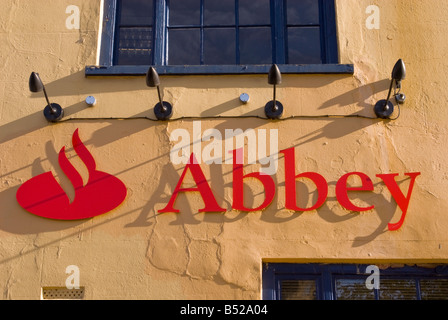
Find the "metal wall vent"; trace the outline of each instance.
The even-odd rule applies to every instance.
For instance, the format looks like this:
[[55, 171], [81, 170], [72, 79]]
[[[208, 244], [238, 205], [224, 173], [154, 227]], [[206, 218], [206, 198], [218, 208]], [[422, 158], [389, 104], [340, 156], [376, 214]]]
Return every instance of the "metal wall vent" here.
[[79, 289], [68, 289], [65, 287], [45, 287], [47, 288], [42, 288], [42, 299], [45, 300], [79, 300], [84, 299], [84, 295], [85, 289], [84, 287], [80, 287]]

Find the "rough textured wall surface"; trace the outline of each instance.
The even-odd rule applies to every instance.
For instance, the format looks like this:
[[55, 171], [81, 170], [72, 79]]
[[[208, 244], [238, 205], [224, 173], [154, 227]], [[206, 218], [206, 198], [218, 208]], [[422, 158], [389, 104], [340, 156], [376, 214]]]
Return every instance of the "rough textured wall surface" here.
[[[340, 62], [354, 64], [354, 75], [284, 75], [276, 94], [285, 107], [285, 116], [314, 116], [273, 122], [237, 116], [264, 116], [263, 106], [272, 98], [272, 87], [267, 85], [267, 75], [215, 76], [161, 76], [165, 99], [175, 107], [174, 118], [187, 117], [236, 116], [230, 119], [201, 119], [201, 133], [214, 127], [224, 135], [226, 129], [278, 130], [278, 150], [295, 147], [296, 174], [312, 171], [324, 176], [329, 186], [328, 199], [321, 208], [308, 212], [295, 212], [285, 209], [285, 156], [279, 155], [277, 173], [272, 176], [276, 184], [274, 200], [265, 210], [254, 212], [232, 211], [232, 164], [200, 164], [219, 205], [228, 210], [224, 213], [199, 213], [204, 205], [199, 193], [180, 194], [174, 205], [181, 213], [158, 213], [167, 204], [185, 167], [170, 162], [170, 152], [176, 143], [169, 136], [178, 128], [193, 133], [194, 120], [180, 120], [163, 123], [135, 117], [154, 117], [152, 109], [158, 99], [156, 90], [146, 87], [144, 77], [85, 77], [84, 67], [96, 63], [100, 13], [99, 1], [2, 0], [0, 19], [0, 282], [2, 299], [39, 299], [42, 287], [65, 286], [67, 265], [77, 265], [87, 299], [259, 299], [261, 295], [261, 268], [263, 262], [314, 262], [429, 263], [446, 262], [448, 257], [447, 225], [448, 155], [446, 71], [445, 53], [447, 49], [445, 16], [448, 12], [448, 2], [436, 0], [408, 0], [378, 1], [336, 0]], [[70, 144], [76, 128], [100, 170], [113, 174], [125, 183], [128, 193], [122, 205], [108, 213], [91, 219], [76, 221], [57, 221], [34, 216], [20, 207], [15, 194], [24, 182], [44, 172], [52, 172], [71, 200], [76, 192], [58, 165], [58, 152], [64, 145], [70, 159], [85, 181], [89, 174]], [[399, 57], [405, 61], [408, 73], [402, 88], [407, 97], [399, 118], [393, 121], [351, 117], [313, 117], [331, 115], [360, 115], [374, 118], [373, 105], [387, 95], [392, 67]], [[353, 202], [361, 206], [375, 205], [374, 209], [362, 213], [346, 211], [336, 200], [335, 187], [340, 176], [355, 171], [363, 172], [373, 180], [374, 192], [353, 192]], [[421, 172], [415, 183], [406, 219], [399, 231], [388, 231], [387, 224], [400, 220], [401, 210], [377, 174], [398, 173], [397, 181], [404, 193], [409, 187], [408, 172]], [[32, 70], [40, 73], [50, 98], [65, 108], [64, 122], [49, 125], [41, 113], [46, 103], [42, 93], [29, 93], [28, 78]], [[245, 206], [256, 207], [264, 201], [264, 191], [256, 180], [246, 179], [244, 190]], [[297, 181], [298, 204], [310, 207], [316, 196], [311, 182]], [[366, 29], [366, 7], [372, 4], [380, 7], [380, 29]], [[66, 28], [66, 7], [73, 4], [80, 8], [80, 30]], [[260, 170], [259, 164], [244, 165], [245, 174]], [[244, 92], [250, 94], [250, 103], [243, 105], [237, 98]], [[90, 94], [99, 102], [90, 109], [84, 102]], [[186, 174], [184, 186], [195, 187], [191, 174]], [[203, 141], [201, 150], [211, 142]]]

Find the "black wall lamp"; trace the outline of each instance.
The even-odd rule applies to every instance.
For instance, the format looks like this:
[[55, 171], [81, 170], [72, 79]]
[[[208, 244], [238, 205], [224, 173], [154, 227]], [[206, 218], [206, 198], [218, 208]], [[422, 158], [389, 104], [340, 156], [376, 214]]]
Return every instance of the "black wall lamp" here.
[[162, 100], [160, 89], [160, 81], [159, 76], [157, 72], [154, 67], [150, 67], [147, 72], [146, 77], [146, 83], [148, 87], [156, 87], [158, 92], [159, 102], [155, 105], [154, 110], [155, 115], [158, 120], [167, 120], [171, 118], [173, 111], [172, 105], [168, 102]]
[[393, 69], [392, 74], [392, 78], [387, 98], [386, 100], [381, 100], [377, 102], [374, 108], [375, 113], [378, 118], [389, 119], [394, 111], [394, 106], [390, 99], [393, 87], [395, 82], [394, 94], [397, 104], [403, 104], [406, 98], [404, 94], [400, 92], [401, 88], [401, 81], [405, 79], [406, 74], [406, 70], [405, 65], [402, 59], [399, 59], [396, 63]]
[[38, 92], [43, 91], [47, 102], [47, 104], [43, 112], [46, 119], [50, 122], [56, 122], [62, 119], [64, 115], [64, 111], [60, 105], [55, 103], [50, 103], [46, 91], [45, 87], [43, 83], [40, 78], [38, 73], [32, 72], [29, 79], [29, 88], [31, 92]]
[[273, 100], [268, 102], [265, 106], [265, 113], [267, 118], [272, 119], [278, 119], [282, 116], [283, 112], [283, 106], [276, 98], [276, 86], [282, 83], [282, 76], [278, 66], [275, 64], [271, 66], [268, 76], [268, 83], [273, 85]]

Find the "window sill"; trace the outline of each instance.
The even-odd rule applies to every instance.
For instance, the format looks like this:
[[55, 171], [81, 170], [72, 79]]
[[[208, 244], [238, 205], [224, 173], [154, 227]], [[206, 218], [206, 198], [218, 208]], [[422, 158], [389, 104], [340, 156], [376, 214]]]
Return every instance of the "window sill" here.
[[[187, 66], [155, 66], [159, 75], [215, 75], [238, 74], [267, 74], [271, 65], [201, 65], [197, 66], [193, 65]], [[308, 65], [279, 65], [280, 71], [284, 74], [354, 74], [354, 64], [310, 64]], [[145, 75], [149, 66], [140, 65], [138, 66], [111, 66], [107, 67], [89, 66], [85, 67], [85, 76], [138, 76]]]

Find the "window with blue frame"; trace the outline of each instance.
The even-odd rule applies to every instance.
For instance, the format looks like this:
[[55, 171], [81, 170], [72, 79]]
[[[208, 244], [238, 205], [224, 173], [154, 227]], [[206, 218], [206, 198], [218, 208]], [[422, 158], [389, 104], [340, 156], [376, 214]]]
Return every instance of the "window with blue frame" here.
[[104, 19], [99, 68], [86, 68], [86, 73], [114, 73], [131, 74], [144, 73], [149, 65], [157, 66], [158, 73], [265, 73], [273, 62], [283, 67], [281, 72], [290, 73], [302, 72], [319, 73], [352, 73], [353, 66], [339, 64], [337, 44], [334, 0], [130, 0], [104, 0]]
[[431, 267], [404, 266], [397, 268], [392, 267], [379, 270], [377, 288], [369, 289], [366, 284], [371, 273], [366, 272], [368, 265], [338, 264], [287, 264], [265, 263], [263, 267], [263, 299], [268, 300], [448, 300], [448, 266], [442, 265]]

